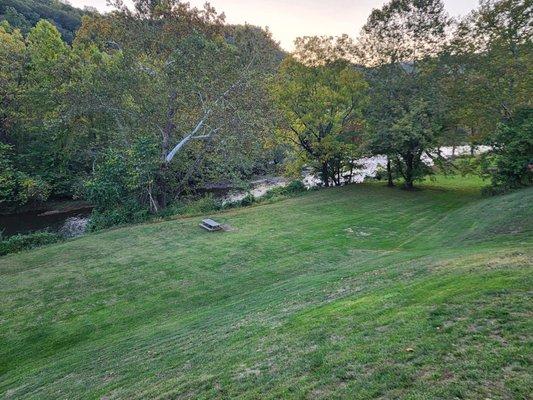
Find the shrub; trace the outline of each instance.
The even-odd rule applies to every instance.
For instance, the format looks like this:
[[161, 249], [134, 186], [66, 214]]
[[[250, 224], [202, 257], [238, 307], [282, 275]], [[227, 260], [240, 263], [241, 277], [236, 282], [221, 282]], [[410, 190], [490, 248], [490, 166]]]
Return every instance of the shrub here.
[[478, 156], [465, 155], [461, 156], [455, 157], [454, 164], [458, 171], [461, 176], [476, 175], [483, 175], [481, 170], [484, 160], [485, 162], [485, 156]]
[[285, 190], [285, 194], [292, 194], [299, 193], [307, 191], [307, 189], [303, 182], [299, 180], [295, 180], [291, 182], [284, 188]]
[[140, 223], [155, 219], [163, 219], [178, 215], [198, 215], [230, 208], [249, 206], [263, 200], [275, 200], [295, 195], [307, 191], [307, 189], [301, 181], [293, 181], [289, 185], [272, 189], [259, 199], [256, 198], [249, 192], [242, 200], [231, 203], [223, 203], [211, 194], [208, 194], [200, 198], [196, 198], [186, 199], [168, 206], [168, 207], [156, 214], [152, 214], [146, 209], [134, 201], [127, 203], [120, 207], [116, 207], [105, 210], [95, 209], [92, 214], [87, 229], [89, 231], [95, 231], [108, 228], [119, 225], [123, 225], [133, 223]]
[[153, 190], [155, 186], [156, 177], [159, 164], [159, 154], [153, 141], [149, 138], [137, 138], [129, 149], [109, 149], [96, 164], [94, 172], [91, 178], [85, 182], [84, 197], [95, 206], [95, 209], [103, 214], [109, 214], [109, 220], [116, 218], [121, 219], [129, 215], [134, 215], [140, 209], [150, 210], [151, 206], [150, 199], [157, 195]]
[[533, 185], [533, 108], [526, 108], [518, 111], [506, 122], [501, 124], [492, 139], [491, 165], [485, 167], [485, 171], [491, 176], [493, 189], [499, 188], [493, 192], [498, 192], [521, 187]]
[[19, 190], [18, 201], [20, 204], [24, 204], [30, 201], [43, 202], [47, 200], [51, 192], [51, 186], [45, 181], [38, 177], [30, 177], [24, 174], [19, 173]]
[[270, 200], [276, 198], [287, 197], [298, 194], [304, 192], [308, 190], [302, 181], [296, 180], [290, 182], [287, 186], [274, 188], [268, 191], [262, 198], [266, 200]]
[[244, 207], [249, 206], [256, 202], [256, 199], [252, 193], [249, 193], [240, 201], [240, 205]]
[[56, 243], [62, 240], [61, 236], [55, 233], [47, 232], [38, 232], [34, 233], [24, 235], [20, 234], [3, 239], [0, 239], [0, 256], [5, 255], [10, 253], [14, 253], [38, 247], [49, 244]]
[[39, 177], [33, 177], [15, 169], [13, 158], [13, 150], [12, 146], [0, 143], [0, 204], [5, 204], [9, 206], [23, 205], [31, 201], [40, 202], [44, 202], [50, 196], [51, 188], [49, 184]]
[[163, 216], [180, 215], [192, 215], [204, 213], [212, 211], [216, 211], [222, 209], [222, 204], [212, 194], [208, 194], [200, 198], [185, 200], [176, 203], [162, 211], [159, 215]]
[[121, 207], [116, 207], [105, 211], [97, 210], [96, 209], [92, 212], [90, 220], [87, 227], [87, 230], [92, 232], [112, 227], [114, 226], [132, 223], [139, 223], [144, 222], [150, 219], [151, 215], [148, 210], [135, 204], [127, 204]]

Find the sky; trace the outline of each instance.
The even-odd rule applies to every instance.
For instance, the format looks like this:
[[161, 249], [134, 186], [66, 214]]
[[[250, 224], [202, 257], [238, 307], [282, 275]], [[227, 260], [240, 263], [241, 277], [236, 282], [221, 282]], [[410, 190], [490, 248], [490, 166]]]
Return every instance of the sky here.
[[[386, 1], [382, 0], [210, 0], [211, 5], [215, 7], [218, 12], [225, 12], [227, 23], [238, 24], [247, 23], [263, 27], [268, 27], [273, 34], [275, 40], [279, 41], [284, 49], [292, 51], [294, 39], [300, 36], [323, 35], [330, 35], [334, 36], [346, 33], [353, 37], [357, 36], [372, 9], [381, 7]], [[479, 0], [444, 0], [447, 11], [453, 17], [464, 15], [477, 6]], [[91, 6], [101, 11], [107, 11], [106, 0], [68, 0], [75, 7]], [[206, 0], [188, 0], [192, 5], [201, 7]]]

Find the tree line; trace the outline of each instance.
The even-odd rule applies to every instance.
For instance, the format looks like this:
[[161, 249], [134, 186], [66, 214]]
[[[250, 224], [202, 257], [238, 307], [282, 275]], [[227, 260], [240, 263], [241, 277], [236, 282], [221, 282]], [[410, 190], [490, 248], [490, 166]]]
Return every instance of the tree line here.
[[296, 51], [284, 60], [279, 71], [279, 79], [273, 89], [274, 98], [285, 118], [280, 132], [297, 150], [296, 165], [313, 165], [326, 185], [341, 184], [341, 174], [350, 179], [357, 155], [387, 155], [386, 175], [390, 186], [399, 179], [407, 189], [412, 189], [415, 181], [432, 173], [430, 162], [448, 170], [459, 168], [440, 155], [441, 146], [472, 145], [490, 145], [494, 150], [482, 158], [468, 160], [470, 170], [492, 178], [493, 186], [503, 189], [531, 184], [533, 155], [531, 123], [532, 63], [532, 2], [527, 0], [482, 1], [479, 8], [460, 21], [454, 21], [446, 14], [442, 1], [393, 0], [371, 13], [358, 38], [307, 37], [297, 40]]
[[3, 0], [0, 4], [0, 21], [4, 20], [9, 23], [11, 27], [18, 29], [25, 35], [42, 19], [50, 21], [58, 30], [66, 42], [72, 43], [76, 32], [80, 26], [82, 16], [87, 15], [92, 13], [96, 13], [96, 9], [89, 7], [81, 10], [70, 5], [65, 1], [55, 0]]
[[23, 31], [5, 20], [0, 23], [0, 202], [6, 208], [61, 197], [88, 199], [103, 217], [120, 223], [148, 213], [156, 213], [214, 181], [245, 181], [248, 177], [283, 166], [285, 173], [300, 176], [303, 167], [312, 169], [326, 186], [348, 183], [357, 170], [359, 157], [379, 154], [387, 157], [386, 175], [390, 185], [400, 182], [408, 189], [432, 171], [426, 160], [445, 168], [459, 168], [439, 155], [439, 148], [448, 145], [491, 145], [490, 155], [462, 161], [474, 172], [491, 176], [495, 187], [516, 187], [532, 183], [531, 76], [531, 0], [482, 1], [479, 8], [459, 22], [448, 18], [441, 0], [393, 0], [372, 12], [358, 38], [303, 37], [297, 40], [295, 52], [285, 55], [268, 31], [252, 26], [232, 26], [210, 4], [200, 9], [177, 0], [165, 1], [135, 0], [132, 10], [115, 0], [115, 11], [103, 15], [93, 12], [84, 16], [71, 44], [52, 23], [41, 19], [33, 28]]

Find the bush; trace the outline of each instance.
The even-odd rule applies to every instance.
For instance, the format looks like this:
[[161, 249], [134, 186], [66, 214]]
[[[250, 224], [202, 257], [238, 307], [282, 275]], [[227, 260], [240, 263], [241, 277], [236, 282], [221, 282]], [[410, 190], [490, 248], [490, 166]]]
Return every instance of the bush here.
[[249, 193], [240, 201], [240, 205], [243, 207], [249, 206], [256, 202], [256, 199], [253, 194]]
[[157, 172], [159, 165], [159, 154], [153, 141], [149, 138], [137, 138], [129, 149], [109, 149], [96, 164], [93, 175], [85, 182], [84, 197], [95, 206], [95, 209], [103, 214], [109, 214], [109, 219], [121, 219], [126, 216], [135, 214], [141, 208], [149, 211], [151, 207], [150, 198], [158, 196], [154, 191]]
[[48, 232], [38, 232], [24, 235], [20, 234], [3, 239], [0, 239], [0, 256], [5, 255], [10, 253], [14, 253], [38, 247], [49, 244], [56, 243], [62, 240], [62, 238], [59, 234]]
[[482, 187], [481, 192], [483, 196], [493, 196], [502, 195], [507, 193], [511, 190], [510, 187], [504, 186], [487, 186], [483, 188]]
[[277, 187], [270, 190], [262, 197], [262, 199], [269, 200], [277, 198], [288, 197], [304, 192], [308, 190], [302, 181], [296, 180], [291, 182], [287, 186], [281, 187]]
[[501, 124], [492, 139], [493, 150], [491, 156], [492, 165], [485, 167], [485, 171], [492, 177], [492, 185], [494, 189], [499, 188], [493, 192], [498, 192], [521, 187], [533, 185], [533, 108], [526, 108], [518, 111], [506, 122]]
[[481, 169], [485, 160], [485, 156], [476, 156], [464, 155], [462, 156], [457, 156], [454, 161], [454, 165], [461, 176], [476, 175], [482, 176]]
[[212, 211], [216, 211], [221, 209], [221, 205], [220, 201], [215, 198], [211, 193], [207, 195], [202, 197], [201, 198], [184, 204], [180, 214], [199, 214]]
[[156, 214], [152, 214], [146, 209], [134, 201], [128, 203], [121, 207], [116, 207], [105, 211], [96, 209], [92, 213], [87, 230], [92, 232], [113, 227], [113, 226], [122, 225], [133, 223], [140, 223], [155, 219], [162, 219], [169, 218], [176, 215], [198, 215], [238, 207], [245, 207], [254, 204], [263, 200], [276, 200], [292, 196], [307, 191], [307, 189], [301, 181], [294, 181], [284, 187], [279, 187], [272, 189], [259, 199], [248, 193], [242, 200], [231, 203], [223, 203], [211, 194], [208, 194], [200, 198], [184, 200], [173, 204]]
[[51, 186], [45, 181], [38, 177], [30, 177], [24, 174], [19, 173], [19, 192], [18, 201], [20, 204], [24, 204], [30, 201], [43, 202], [47, 200], [50, 195], [51, 191]]
[[51, 188], [49, 184], [39, 177], [33, 177], [15, 169], [13, 158], [13, 150], [12, 146], [0, 143], [0, 204], [5, 204], [9, 206], [23, 205], [29, 202], [45, 202], [51, 193]]
[[175, 203], [162, 211], [158, 215], [163, 217], [167, 217], [175, 215], [191, 215], [200, 214], [212, 211], [217, 211], [222, 209], [222, 204], [212, 194], [208, 194], [200, 198], [185, 200]]
[[296, 180], [291, 182], [284, 188], [285, 190], [285, 194], [292, 194], [299, 193], [307, 191], [307, 189], [303, 182], [299, 180]]
[[87, 228], [88, 231], [92, 232], [108, 228], [119, 225], [123, 225], [133, 223], [141, 223], [150, 219], [151, 215], [148, 210], [141, 207], [135, 204], [131, 204], [120, 207], [117, 207], [106, 211], [94, 210], [91, 215]]

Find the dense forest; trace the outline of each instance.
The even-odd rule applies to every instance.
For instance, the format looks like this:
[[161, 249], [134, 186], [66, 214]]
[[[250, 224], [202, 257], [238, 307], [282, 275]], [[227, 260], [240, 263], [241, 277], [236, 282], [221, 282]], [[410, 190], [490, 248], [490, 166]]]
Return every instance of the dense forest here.
[[0, 21], [7, 21], [11, 27], [18, 29], [25, 35], [42, 19], [50, 21], [57, 29], [61, 33], [63, 40], [69, 43], [73, 41], [76, 31], [80, 28], [82, 16], [97, 12], [89, 8], [83, 10], [73, 7], [66, 2], [62, 2], [58, 0], [3, 0], [0, 4]]
[[[6, 0], [0, 6], [0, 206], [7, 210], [56, 198], [83, 198], [95, 206], [93, 224], [103, 226], [137, 220], [160, 211], [216, 181], [246, 181], [250, 176], [274, 171], [299, 178], [304, 167], [313, 170], [325, 186], [349, 183], [361, 156], [384, 155], [388, 161], [383, 173], [390, 185], [402, 184], [407, 190], [438, 167], [445, 171], [477, 174], [492, 178], [493, 192], [531, 184], [533, 157], [531, 4], [530, 0], [483, 0], [479, 8], [458, 22], [447, 16], [442, 1], [393, 0], [372, 13], [358, 38], [305, 37], [297, 40], [295, 53], [285, 54], [269, 32], [253, 26], [232, 26], [209, 4], [200, 10], [178, 0], [166, 1], [135, 0], [132, 10], [115, 0], [115, 11], [105, 14], [78, 10], [59, 2]], [[486, 154], [449, 160], [440, 155], [441, 146], [488, 145], [492, 150]]]

